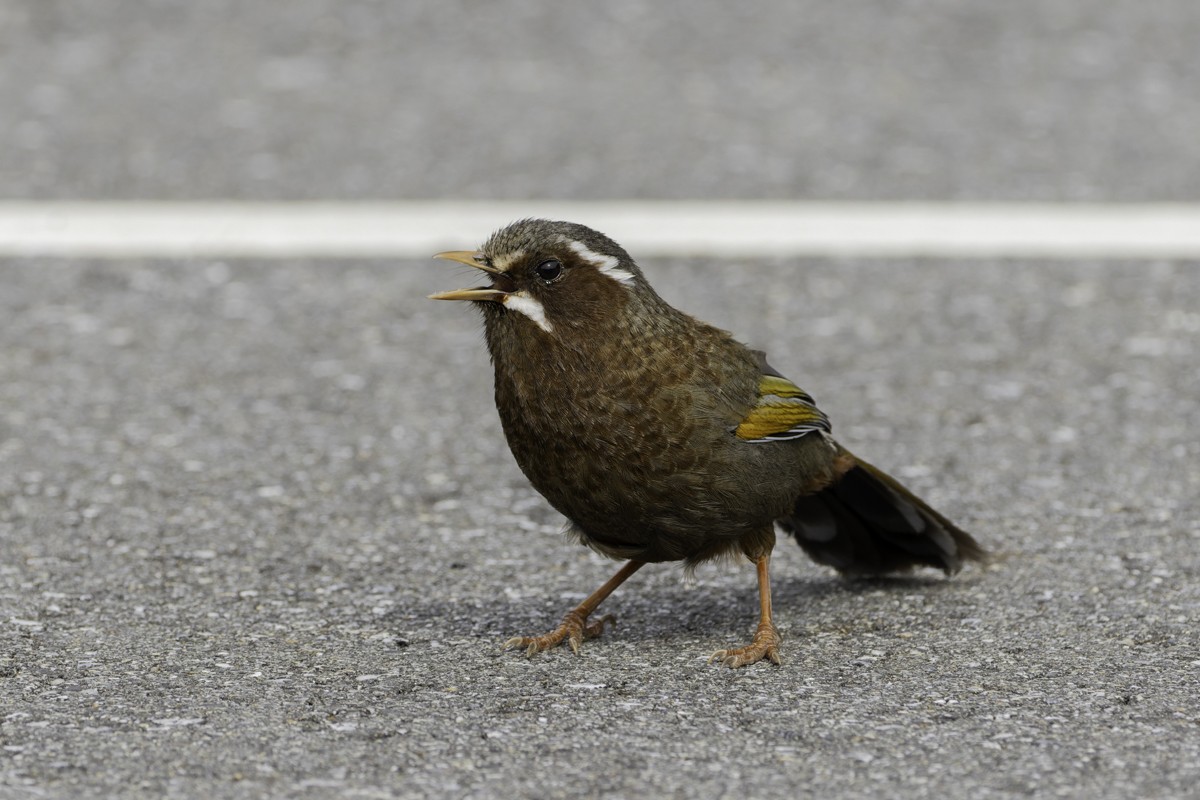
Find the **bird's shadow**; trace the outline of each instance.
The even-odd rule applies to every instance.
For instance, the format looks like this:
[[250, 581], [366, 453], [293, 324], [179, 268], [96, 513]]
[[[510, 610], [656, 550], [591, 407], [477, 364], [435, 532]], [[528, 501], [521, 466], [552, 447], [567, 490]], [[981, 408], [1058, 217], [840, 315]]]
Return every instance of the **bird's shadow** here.
[[[619, 619], [619, 637], [631, 641], [742, 635], [758, 621], [759, 597], [756, 583], [748, 575], [745, 584], [733, 589], [719, 583], [707, 582], [697, 585], [659, 581], [638, 592], [621, 592], [606, 601], [594, 618], [611, 613]], [[513, 636], [539, 635], [553, 629], [582, 597], [563, 599], [561, 589], [549, 588], [541, 599], [511, 599], [498, 592], [490, 601], [465, 598], [450, 602], [432, 597], [395, 609], [389, 615], [395, 628], [435, 629], [439, 636], [454, 638], [493, 638], [500, 643]], [[775, 577], [772, 587], [773, 606], [778, 621], [803, 619], [805, 610], [837, 596], [860, 596], [880, 591], [933, 593], [954, 590], [962, 581], [951, 582], [937, 576], [911, 575], [848, 578], [829, 575]], [[841, 625], [845, 618], [827, 622]]]

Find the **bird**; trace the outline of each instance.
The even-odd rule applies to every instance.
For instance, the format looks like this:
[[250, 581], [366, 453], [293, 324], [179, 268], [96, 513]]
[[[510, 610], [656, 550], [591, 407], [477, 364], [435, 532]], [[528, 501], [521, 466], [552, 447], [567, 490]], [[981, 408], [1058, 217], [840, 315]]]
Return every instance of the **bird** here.
[[433, 257], [474, 267], [485, 275], [487, 285], [432, 294], [429, 299], [469, 302], [482, 313], [485, 340], [493, 368], [496, 409], [511, 453], [534, 488], [567, 520], [567, 532], [594, 551], [626, 563], [546, 634], [512, 637], [504, 645], [533, 655], [566, 642], [577, 655], [583, 641], [600, 636], [613, 615], [593, 619], [598, 607], [618, 586], [648, 563], [681, 562], [687, 571], [715, 559], [747, 560], [756, 567], [760, 618], [749, 645], [716, 649], [708, 661], [739, 668], [765, 660], [781, 664], [781, 636], [771, 613], [770, 560], [778, 536], [793, 537], [810, 558], [847, 576], [884, 575], [927, 565], [953, 575], [968, 561], [984, 562], [988, 552], [973, 538], [886, 473], [852, 454], [833, 436], [831, 422], [810, 395], [767, 363], [765, 354], [669, 305], [653, 288], [628, 252], [606, 235], [578, 223], [529, 218], [496, 230], [478, 250], [446, 251]]

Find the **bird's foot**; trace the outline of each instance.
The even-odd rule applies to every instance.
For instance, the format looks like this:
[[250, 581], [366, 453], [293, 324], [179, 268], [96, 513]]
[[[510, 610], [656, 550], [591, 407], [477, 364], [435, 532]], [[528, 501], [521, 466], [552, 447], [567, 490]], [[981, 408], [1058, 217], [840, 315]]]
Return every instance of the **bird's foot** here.
[[513, 637], [503, 644], [504, 649], [513, 648], [523, 648], [529, 656], [560, 644], [563, 640], [567, 640], [573, 652], [577, 655], [583, 640], [601, 636], [606, 622], [616, 626], [616, 618], [612, 615], [605, 615], [595, 622], [588, 624], [588, 614], [576, 609], [567, 613], [562, 622], [557, 628], [543, 635], [534, 637]]
[[782, 663], [778, 649], [781, 642], [781, 637], [774, 625], [770, 622], [760, 622], [752, 641], [750, 645], [734, 649], [724, 649], [715, 651], [709, 658], [709, 662], [718, 661], [729, 668], [735, 668], [755, 663], [765, 658], [778, 665]]

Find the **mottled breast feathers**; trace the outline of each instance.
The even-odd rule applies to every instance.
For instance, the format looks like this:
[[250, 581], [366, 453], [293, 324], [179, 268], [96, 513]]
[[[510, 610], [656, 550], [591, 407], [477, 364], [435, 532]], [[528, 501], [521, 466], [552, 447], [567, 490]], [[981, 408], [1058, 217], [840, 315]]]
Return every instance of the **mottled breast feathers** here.
[[813, 432], [831, 432], [831, 427], [828, 418], [815, 404], [813, 398], [789, 380], [779, 375], [765, 374], [759, 378], [757, 403], [734, 430], [736, 436], [745, 441], [755, 443], [796, 439]]

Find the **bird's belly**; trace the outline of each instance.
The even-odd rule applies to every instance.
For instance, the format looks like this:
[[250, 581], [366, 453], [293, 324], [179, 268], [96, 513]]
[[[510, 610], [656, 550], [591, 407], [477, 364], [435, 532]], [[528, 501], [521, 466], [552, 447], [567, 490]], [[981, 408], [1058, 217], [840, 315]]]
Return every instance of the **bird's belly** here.
[[664, 426], [653, 410], [604, 408], [605, 414], [591, 409], [574, 417], [574, 424], [563, 426], [527, 413], [505, 420], [505, 431], [516, 461], [536, 489], [569, 520], [582, 541], [606, 555], [649, 561], [683, 560], [735, 547], [741, 537], [760, 534], [788, 510], [798, 491], [789, 484], [786, 449], [770, 445], [746, 445], [713, 421], [689, 419], [688, 424]]

